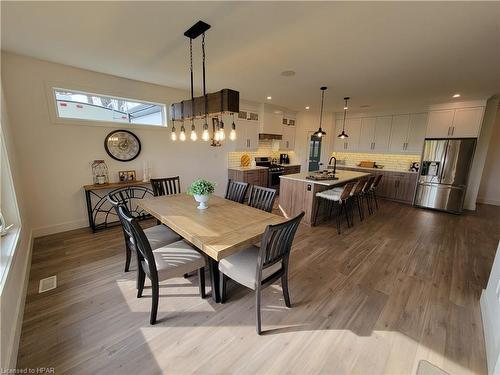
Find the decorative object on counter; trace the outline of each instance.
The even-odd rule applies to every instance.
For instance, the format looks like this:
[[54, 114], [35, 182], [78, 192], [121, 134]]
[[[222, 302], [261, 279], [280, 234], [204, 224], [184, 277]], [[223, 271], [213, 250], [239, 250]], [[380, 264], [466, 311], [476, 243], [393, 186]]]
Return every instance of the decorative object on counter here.
[[335, 176], [335, 175], [332, 171], [328, 170], [323, 170], [323, 171], [311, 174], [305, 177], [307, 178], [305, 179], [317, 181], [328, 180], [338, 180], [339, 178]]
[[5, 219], [4, 218], [0, 212], [0, 236], [2, 236], [2, 237], [7, 234], [10, 229], [14, 226], [14, 224], [6, 225]]
[[195, 199], [199, 204], [197, 208], [201, 210], [208, 208], [207, 204], [206, 204], [209, 199], [210, 195], [215, 191], [215, 183], [202, 179], [200, 179], [193, 182], [188, 189], [187, 193], [194, 196]]
[[242, 167], [246, 167], [250, 166], [250, 162], [251, 160], [249, 155], [247, 154], [243, 154], [241, 157], [240, 162], [240, 166]]
[[[181, 121], [182, 123], [179, 138], [182, 142], [186, 139], [184, 123], [185, 120], [191, 121], [191, 140], [196, 142], [197, 136], [194, 120], [201, 117], [204, 121], [202, 135], [202, 140], [207, 141], [211, 140], [211, 146], [217, 147], [221, 146], [226, 137], [224, 127], [223, 114], [233, 114], [233, 120], [232, 127], [229, 139], [233, 141], [236, 139], [236, 127], [234, 121], [234, 113], [239, 113], [239, 92], [231, 89], [223, 89], [214, 93], [207, 94], [206, 89], [206, 78], [205, 65], [206, 61], [205, 44], [205, 32], [212, 27], [203, 21], [199, 21], [187, 30], [184, 34], [189, 39], [191, 99], [172, 104], [170, 108], [172, 123], [172, 131], [171, 138], [174, 142], [177, 138], [175, 126], [175, 121]], [[203, 95], [195, 98], [194, 96], [193, 69], [193, 40], [201, 35], [202, 39], [201, 43], [202, 55], [202, 73]], [[210, 137], [208, 122], [209, 115], [212, 117], [212, 136]]]
[[149, 161], [143, 161], [143, 182], [147, 182], [151, 179], [152, 173], [151, 162]]
[[96, 184], [103, 185], [109, 183], [109, 178], [108, 169], [106, 163], [102, 160], [94, 160], [92, 164], [93, 183]]
[[127, 130], [117, 130], [112, 132], [107, 135], [104, 141], [104, 145], [105, 149], [109, 156], [116, 160], [124, 162], [134, 160], [140, 153], [141, 149], [141, 145], [140, 141], [136, 135], [131, 132]]
[[420, 162], [416, 161], [418, 162], [412, 162], [410, 166], [409, 171], [414, 172], [418, 172], [420, 168]]
[[344, 102], [345, 100], [344, 106], [343, 125], [342, 131], [341, 134], [338, 135], [338, 138], [343, 139], [348, 138], [347, 132], [346, 134], [345, 132], [346, 114], [347, 114], [348, 106], [348, 99], [349, 101], [350, 97], [344, 97]]
[[322, 91], [321, 98], [320, 120], [319, 127], [318, 131], [316, 131], [313, 135], [320, 138], [326, 135], [326, 132], [322, 130], [322, 122], [323, 114], [324, 98], [325, 90], [326, 92], [327, 88], [326, 86], [323, 86], [319, 89]]
[[118, 173], [120, 182], [132, 182], [136, 181], [136, 172], [135, 170], [132, 170], [128, 171], [119, 171]]
[[376, 168], [376, 162], [370, 161], [361, 161], [358, 166], [360, 167], [367, 168]]

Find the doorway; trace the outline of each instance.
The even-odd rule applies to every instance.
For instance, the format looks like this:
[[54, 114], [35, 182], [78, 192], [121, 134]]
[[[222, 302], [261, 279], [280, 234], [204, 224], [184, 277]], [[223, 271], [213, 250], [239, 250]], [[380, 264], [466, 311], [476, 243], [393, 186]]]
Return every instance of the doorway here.
[[320, 168], [321, 149], [322, 137], [318, 137], [312, 134], [311, 133], [309, 141], [309, 151], [308, 170], [309, 172], [314, 171], [318, 171]]

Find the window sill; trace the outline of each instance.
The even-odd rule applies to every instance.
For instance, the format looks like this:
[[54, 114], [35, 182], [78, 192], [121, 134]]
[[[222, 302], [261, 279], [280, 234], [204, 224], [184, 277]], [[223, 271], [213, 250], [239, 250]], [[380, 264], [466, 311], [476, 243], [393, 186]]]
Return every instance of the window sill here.
[[12, 262], [13, 257], [15, 253], [16, 247], [18, 243], [21, 229], [20, 225], [16, 225], [10, 229], [7, 234], [1, 237], [0, 244], [0, 250], [3, 258], [4, 254], [9, 254], [2, 261], [0, 272], [0, 291], [2, 291], [10, 269]]

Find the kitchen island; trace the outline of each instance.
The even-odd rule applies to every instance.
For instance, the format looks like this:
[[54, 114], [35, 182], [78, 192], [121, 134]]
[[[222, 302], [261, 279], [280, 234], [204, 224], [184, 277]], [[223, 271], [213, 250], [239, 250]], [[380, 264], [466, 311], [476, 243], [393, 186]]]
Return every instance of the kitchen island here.
[[[356, 180], [370, 175], [370, 173], [340, 170], [335, 173], [337, 179], [333, 180], [310, 180], [305, 177], [315, 173], [313, 172], [300, 173], [280, 176], [280, 184], [279, 207], [282, 213], [287, 217], [292, 217], [303, 211], [306, 212], [302, 222], [312, 227], [317, 203], [317, 199], [315, 199], [316, 193], [336, 187], [345, 185], [347, 182]], [[325, 215], [325, 212], [318, 212], [318, 222], [322, 220]]]

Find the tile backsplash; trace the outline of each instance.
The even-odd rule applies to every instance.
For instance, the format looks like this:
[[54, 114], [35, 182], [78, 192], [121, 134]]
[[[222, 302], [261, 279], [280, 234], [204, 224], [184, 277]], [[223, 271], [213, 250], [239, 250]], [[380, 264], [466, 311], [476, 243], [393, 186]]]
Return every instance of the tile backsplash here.
[[337, 158], [337, 164], [354, 167], [358, 165], [361, 161], [374, 161], [378, 165], [383, 165], [385, 169], [399, 171], [408, 171], [411, 163], [415, 161], [420, 161], [420, 155], [416, 154], [389, 154], [367, 153], [334, 152], [331, 154]]
[[249, 155], [252, 161], [253, 161], [255, 157], [271, 157], [279, 159], [280, 153], [284, 153], [288, 154], [292, 162], [296, 160], [294, 151], [276, 151], [277, 147], [273, 147], [273, 140], [259, 140], [259, 147], [257, 151], [249, 152], [228, 152], [228, 167], [236, 167], [240, 166], [240, 162], [241, 156], [245, 154]]

